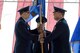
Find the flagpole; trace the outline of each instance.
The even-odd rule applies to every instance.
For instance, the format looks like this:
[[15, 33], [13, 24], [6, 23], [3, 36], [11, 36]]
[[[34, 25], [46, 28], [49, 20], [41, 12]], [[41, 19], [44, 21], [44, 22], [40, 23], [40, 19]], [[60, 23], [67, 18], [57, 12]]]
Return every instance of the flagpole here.
[[[42, 4], [40, 4], [40, 24], [42, 24]], [[42, 41], [40, 42], [41, 46], [41, 52], [44, 53], [43, 45], [44, 41]], [[44, 37], [44, 35], [41, 36]]]
[[42, 4], [40, 4], [40, 24], [42, 24]]
[[[41, 1], [40, 8], [40, 24], [42, 24], [42, 3]], [[42, 41], [40, 42], [41, 48], [41, 53], [44, 53], [43, 45], [44, 41]], [[37, 5], [38, 0], [34, 0], [33, 5]], [[41, 35], [38, 37], [43, 36], [45, 35]]]

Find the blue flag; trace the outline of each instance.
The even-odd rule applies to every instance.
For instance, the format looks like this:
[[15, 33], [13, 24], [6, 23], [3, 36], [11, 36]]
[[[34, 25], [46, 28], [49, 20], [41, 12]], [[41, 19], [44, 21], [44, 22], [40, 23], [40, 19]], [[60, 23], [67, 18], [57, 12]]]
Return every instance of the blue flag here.
[[42, 15], [45, 16], [45, 0], [37, 0], [37, 5], [33, 6], [32, 6], [29, 8], [30, 14], [29, 18], [25, 21], [28, 22], [35, 17], [35, 16], [40, 14], [40, 6], [42, 3]]
[[80, 41], [80, 17], [79, 17], [76, 27], [72, 36], [71, 42], [78, 41]]
[[39, 6], [30, 6], [29, 11], [30, 11], [30, 15], [28, 19], [27, 18], [26, 22], [32, 21], [30, 20], [32, 19], [37, 15], [39, 14]]
[[35, 6], [31, 6], [30, 9], [29, 9], [31, 14], [34, 13], [35, 15], [39, 14], [39, 6], [37, 5]]
[[37, 0], [37, 5], [43, 4], [42, 5], [42, 13], [45, 17], [45, 0]]

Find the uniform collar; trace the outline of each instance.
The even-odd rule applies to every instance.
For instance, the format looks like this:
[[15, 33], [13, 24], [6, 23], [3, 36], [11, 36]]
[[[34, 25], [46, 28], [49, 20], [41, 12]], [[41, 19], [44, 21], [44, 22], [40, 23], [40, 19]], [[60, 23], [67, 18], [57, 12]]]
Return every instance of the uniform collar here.
[[56, 22], [60, 22], [65, 19], [63, 18], [62, 18]]
[[19, 18], [25, 22], [25, 23], [29, 23], [25, 21], [27, 20], [21, 17]]

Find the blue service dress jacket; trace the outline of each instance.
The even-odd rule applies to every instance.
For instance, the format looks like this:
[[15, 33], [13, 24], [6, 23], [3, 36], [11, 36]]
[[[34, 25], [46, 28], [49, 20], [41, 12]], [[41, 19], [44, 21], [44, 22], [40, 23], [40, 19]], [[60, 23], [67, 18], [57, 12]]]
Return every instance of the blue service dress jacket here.
[[14, 53], [32, 53], [32, 40], [37, 40], [36, 35], [31, 34], [29, 31], [29, 25], [25, 23], [24, 19], [21, 17], [20, 17], [15, 26], [15, 30], [16, 40], [14, 51]]
[[44, 40], [47, 41], [52, 41], [53, 42], [53, 46], [52, 49], [53, 47], [53, 52], [51, 53], [71, 53], [70, 48], [69, 40], [69, 36], [70, 32], [69, 34], [69, 28], [67, 23], [65, 19], [63, 18], [57, 22], [55, 26], [53, 31], [52, 31], [51, 35], [50, 35]]

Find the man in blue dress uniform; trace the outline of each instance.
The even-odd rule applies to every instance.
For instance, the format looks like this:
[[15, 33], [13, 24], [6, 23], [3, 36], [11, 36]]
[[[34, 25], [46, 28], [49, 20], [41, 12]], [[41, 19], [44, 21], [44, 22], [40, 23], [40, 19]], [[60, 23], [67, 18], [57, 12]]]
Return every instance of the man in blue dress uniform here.
[[54, 13], [53, 11], [54, 18], [57, 22], [51, 34], [52, 35], [50, 35], [44, 39], [46, 40], [44, 41], [52, 41], [53, 43], [53, 52], [51, 53], [71, 53], [70, 48], [69, 39], [69, 35], [70, 31], [69, 33], [69, 28], [67, 23], [65, 19], [64, 20], [64, 15], [66, 11], [67, 10], [61, 9], [63, 8], [54, 7]]
[[16, 41], [14, 51], [14, 53], [31, 53], [32, 51], [32, 40], [36, 40], [35, 41], [37, 40], [37, 36], [30, 33], [29, 31], [30, 29], [28, 23], [26, 23], [26, 21], [29, 17], [30, 15], [29, 6], [25, 7], [17, 11], [20, 13], [20, 18], [19, 19], [16, 23], [15, 27]]
[[[47, 21], [47, 20], [43, 15], [42, 18], [42, 24], [40, 24], [40, 18], [39, 16], [36, 20], [37, 24], [37, 28], [33, 30], [31, 30], [31, 33], [39, 35], [37, 36], [39, 37], [40, 33], [43, 33], [44, 31], [44, 38], [48, 36], [50, 33], [51, 35], [51, 32], [47, 30], [45, 30], [45, 24]], [[38, 38], [38, 41], [34, 43], [33, 53], [41, 53], [41, 48], [42, 50], [40, 40]], [[45, 42], [44, 41], [43, 46], [44, 53], [50, 53], [50, 51], [48, 47], [48, 44], [50, 44]], [[43, 30], [43, 31], [42, 32], [42, 30]]]

